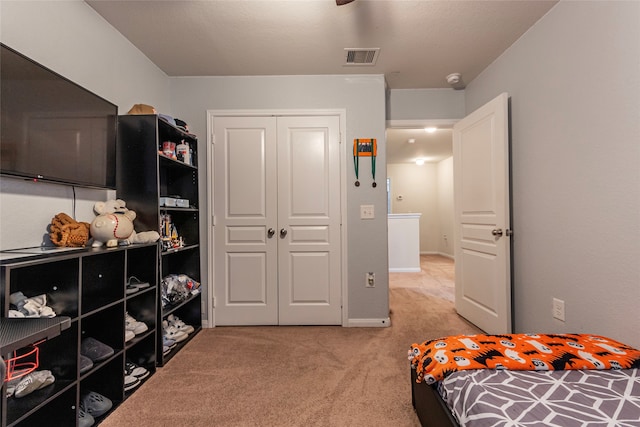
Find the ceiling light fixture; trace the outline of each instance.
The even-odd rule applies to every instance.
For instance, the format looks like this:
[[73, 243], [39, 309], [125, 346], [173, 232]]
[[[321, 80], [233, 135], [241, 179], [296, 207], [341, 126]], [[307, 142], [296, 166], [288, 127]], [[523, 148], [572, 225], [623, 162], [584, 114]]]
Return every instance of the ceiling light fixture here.
[[416, 162], [416, 165], [420, 166], [424, 165], [425, 161], [424, 159], [416, 159], [415, 164]]
[[425, 130], [425, 132], [429, 133], [433, 133], [437, 131], [437, 127], [427, 127], [423, 129]]
[[411, 144], [415, 143], [415, 139], [411, 138], [406, 141], [410, 144]]

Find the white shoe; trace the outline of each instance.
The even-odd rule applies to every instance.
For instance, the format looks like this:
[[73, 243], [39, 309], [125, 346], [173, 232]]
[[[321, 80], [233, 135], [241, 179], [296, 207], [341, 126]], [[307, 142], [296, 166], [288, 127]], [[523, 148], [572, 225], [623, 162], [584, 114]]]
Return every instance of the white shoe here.
[[167, 318], [168, 324], [175, 327], [177, 329], [187, 334], [191, 334], [195, 330], [193, 326], [185, 324], [182, 320], [172, 314], [170, 314]]
[[173, 326], [168, 324], [167, 320], [163, 321], [164, 338], [170, 339], [176, 342], [181, 342], [188, 338], [188, 334], [179, 330]]
[[136, 336], [147, 331], [148, 327], [144, 322], [140, 322], [127, 313], [125, 313], [125, 330], [133, 331]]

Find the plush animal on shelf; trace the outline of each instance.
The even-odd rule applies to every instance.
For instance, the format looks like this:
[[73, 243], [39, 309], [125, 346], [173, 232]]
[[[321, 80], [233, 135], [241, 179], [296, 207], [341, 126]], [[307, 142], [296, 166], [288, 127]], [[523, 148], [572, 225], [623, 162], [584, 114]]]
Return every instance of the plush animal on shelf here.
[[132, 243], [145, 243], [157, 241], [159, 238], [159, 233], [154, 231], [150, 231], [138, 233], [134, 231], [133, 221], [136, 217], [136, 213], [126, 207], [126, 203], [121, 199], [117, 199], [104, 202], [97, 202], [94, 206], [94, 211], [97, 215], [91, 224], [90, 229], [91, 235], [94, 240], [92, 247], [101, 247], [104, 243], [108, 247], [114, 247], [120, 245], [128, 245]]

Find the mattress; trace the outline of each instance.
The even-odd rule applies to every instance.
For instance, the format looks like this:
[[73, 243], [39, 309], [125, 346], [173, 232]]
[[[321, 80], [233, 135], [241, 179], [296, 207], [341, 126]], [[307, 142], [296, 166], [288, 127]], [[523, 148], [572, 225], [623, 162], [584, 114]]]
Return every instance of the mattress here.
[[519, 371], [485, 369], [461, 371], [452, 373], [439, 383], [438, 391], [461, 426], [468, 427], [510, 426], [583, 427], [615, 426], [622, 427], [640, 427], [640, 369], [598, 370]]

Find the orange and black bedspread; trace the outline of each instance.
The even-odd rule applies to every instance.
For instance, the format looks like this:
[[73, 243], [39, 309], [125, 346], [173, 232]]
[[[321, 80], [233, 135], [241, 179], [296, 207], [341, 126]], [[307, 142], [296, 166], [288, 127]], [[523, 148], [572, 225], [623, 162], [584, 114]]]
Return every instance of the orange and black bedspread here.
[[452, 336], [426, 341], [420, 344], [413, 344], [409, 351], [409, 359], [417, 374], [417, 382], [425, 381], [429, 384], [443, 380], [446, 376], [455, 371], [480, 369], [533, 370], [627, 369], [632, 368], [640, 368], [640, 351], [624, 344], [602, 336], [586, 334], [523, 334], [493, 335], [480, 334]]

